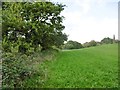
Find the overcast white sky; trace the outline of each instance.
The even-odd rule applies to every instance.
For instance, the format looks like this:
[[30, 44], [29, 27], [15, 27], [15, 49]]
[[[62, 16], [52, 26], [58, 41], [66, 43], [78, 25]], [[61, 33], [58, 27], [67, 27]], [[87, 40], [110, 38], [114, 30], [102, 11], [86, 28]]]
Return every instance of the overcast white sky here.
[[65, 7], [65, 9], [62, 13], [63, 16], [65, 16], [65, 20], [63, 22], [64, 26], [65, 24], [65, 28], [64, 32], [68, 35], [69, 35], [68, 39], [71, 40], [77, 41], [81, 43], [87, 42], [93, 40], [99, 41], [105, 37], [108, 37], [113, 38], [113, 34], [115, 34], [117, 40], [118, 38], [118, 1], [120, 0], [49, 0], [51, 1], [65, 4], [68, 7]]

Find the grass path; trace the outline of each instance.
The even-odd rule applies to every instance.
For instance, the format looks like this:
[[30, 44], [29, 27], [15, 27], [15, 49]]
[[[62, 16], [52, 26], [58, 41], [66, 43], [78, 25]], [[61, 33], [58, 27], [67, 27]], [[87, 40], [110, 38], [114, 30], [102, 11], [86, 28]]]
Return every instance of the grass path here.
[[55, 60], [48, 62], [44, 63], [47, 67], [49, 73], [48, 74], [48, 78], [47, 80], [42, 87], [49, 87], [54, 88], [52, 87], [70, 88], [74, 87], [72, 88], [78, 87], [83, 88], [98, 87], [96, 88], [103, 87], [117, 87], [118, 85], [118, 64], [118, 51], [117, 53], [118, 48], [117, 44], [112, 45], [113, 44], [108, 45], [105, 45], [88, 48], [83, 49], [79, 50], [63, 51], [61, 51]]

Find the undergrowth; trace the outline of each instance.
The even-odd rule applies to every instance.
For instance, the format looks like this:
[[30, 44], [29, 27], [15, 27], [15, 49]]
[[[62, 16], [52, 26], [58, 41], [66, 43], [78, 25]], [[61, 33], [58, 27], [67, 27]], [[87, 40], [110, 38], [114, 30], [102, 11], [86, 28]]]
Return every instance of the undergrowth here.
[[43, 81], [46, 77], [45, 67], [42, 67], [42, 64], [44, 61], [51, 60], [53, 59], [57, 52], [58, 51], [54, 50], [50, 49], [52, 50], [47, 50], [42, 52], [38, 52], [31, 54], [28, 55], [19, 53], [2, 53], [2, 79], [3, 77], [2, 83], [2, 87], [5, 88], [12, 88], [31, 87], [32, 85], [31, 86], [32, 79], [30, 78], [34, 78], [33, 81], [34, 80], [36, 80], [35, 77], [38, 76], [39, 76], [39, 80], [38, 80], [33, 84], [39, 83], [39, 85], [43, 83]]

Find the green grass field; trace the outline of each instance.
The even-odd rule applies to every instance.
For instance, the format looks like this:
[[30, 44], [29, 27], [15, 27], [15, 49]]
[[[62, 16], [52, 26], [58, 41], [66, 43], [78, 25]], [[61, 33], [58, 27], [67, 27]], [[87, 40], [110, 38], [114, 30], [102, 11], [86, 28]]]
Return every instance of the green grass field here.
[[45, 62], [46, 68], [47, 66], [48, 75], [47, 79], [42, 86], [43, 87], [56, 88], [60, 87], [61, 88], [98, 88], [105, 87], [103, 88], [110, 87], [118, 87], [118, 45], [116, 44], [111, 44], [107, 45], [104, 45], [93, 47], [76, 50], [61, 51], [57, 56], [55, 60]]

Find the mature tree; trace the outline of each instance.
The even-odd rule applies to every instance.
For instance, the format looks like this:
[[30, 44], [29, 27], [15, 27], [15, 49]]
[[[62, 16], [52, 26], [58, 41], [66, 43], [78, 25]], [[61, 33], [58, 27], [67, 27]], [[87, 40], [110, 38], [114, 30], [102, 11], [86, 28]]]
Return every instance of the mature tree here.
[[93, 40], [92, 39], [89, 43], [90, 46], [96, 46], [97, 44], [97, 42]]
[[73, 41], [71, 40], [67, 42], [64, 47], [66, 49], [78, 49], [83, 48], [82, 44], [76, 41]]
[[89, 42], [86, 42], [82, 45], [85, 47], [90, 47], [89, 44]]
[[[57, 39], [58, 39], [58, 36], [60, 37], [64, 36], [63, 35], [62, 31], [65, 27], [62, 25], [62, 21], [64, 17], [60, 15], [61, 11], [65, 10], [63, 9], [64, 5], [60, 4], [56, 4], [56, 5], [50, 2], [42, 2], [38, 3], [34, 3], [32, 4], [26, 3], [25, 6], [26, 9], [24, 9], [23, 14], [25, 16], [23, 16], [27, 22], [27, 23], [31, 24], [29, 25], [31, 29], [28, 34], [30, 33], [35, 35], [32, 36], [34, 37], [29, 37], [30, 40], [32, 38], [33, 42], [31, 42], [35, 45], [41, 44], [39, 45], [41, 45], [43, 50], [44, 50], [52, 46], [53, 45], [55, 45], [55, 43], [59, 43], [59, 46], [60, 45], [64, 43], [62, 42], [60, 44], [59, 41], [60, 40], [55, 40]], [[63, 42], [67, 39], [61, 38]], [[55, 38], [56, 38], [54, 41], [53, 39]], [[27, 5], [28, 4], [30, 5]]]
[[13, 3], [3, 3], [3, 38], [6, 40], [3, 40], [8, 42], [10, 41], [15, 42], [19, 42], [19, 49], [25, 49], [25, 45], [23, 44], [27, 43], [31, 45], [30, 46], [34, 47], [35, 51], [36, 51], [39, 45], [41, 45], [43, 51], [44, 50], [49, 48], [52, 46], [56, 46], [58, 47], [62, 45], [67, 39], [67, 35], [62, 33], [62, 30], [66, 27], [62, 25], [62, 20], [63, 22], [64, 17], [60, 15], [61, 11], [63, 11], [65, 5], [59, 4], [55, 4], [51, 2], [26, 2], [17, 3], [19, 2], [15, 2]]
[[102, 44], [112, 44], [113, 43], [113, 39], [112, 39], [108, 37], [107, 38], [103, 38], [101, 41]]
[[98, 45], [97, 44], [97, 42], [93, 40], [89, 41], [91, 42], [86, 42], [82, 45], [85, 47], [89, 47]]

